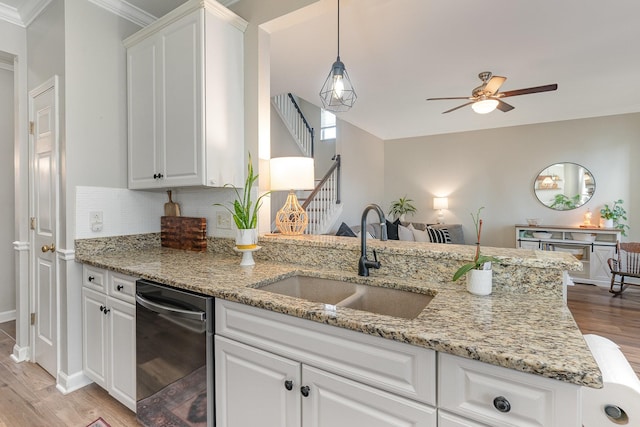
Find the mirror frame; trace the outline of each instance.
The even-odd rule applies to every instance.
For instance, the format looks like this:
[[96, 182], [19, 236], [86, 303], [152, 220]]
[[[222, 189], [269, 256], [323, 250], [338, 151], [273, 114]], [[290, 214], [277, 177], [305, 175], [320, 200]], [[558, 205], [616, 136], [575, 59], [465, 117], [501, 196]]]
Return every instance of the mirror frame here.
[[[565, 211], [577, 209], [589, 202], [595, 193], [596, 187], [596, 182], [592, 172], [584, 166], [574, 162], [559, 162], [547, 166], [541, 170], [534, 179], [533, 186], [533, 190], [536, 197], [540, 203], [549, 208], [558, 211]], [[575, 167], [578, 171], [582, 170], [583, 173], [573, 177], [567, 175], [565, 170], [567, 166]], [[569, 196], [563, 192], [568, 188], [568, 184], [577, 189], [575, 196]], [[560, 199], [560, 200], [549, 199], [548, 195]], [[579, 186], [582, 186], [584, 192], [580, 192]], [[583, 180], [584, 175], [588, 177]]]

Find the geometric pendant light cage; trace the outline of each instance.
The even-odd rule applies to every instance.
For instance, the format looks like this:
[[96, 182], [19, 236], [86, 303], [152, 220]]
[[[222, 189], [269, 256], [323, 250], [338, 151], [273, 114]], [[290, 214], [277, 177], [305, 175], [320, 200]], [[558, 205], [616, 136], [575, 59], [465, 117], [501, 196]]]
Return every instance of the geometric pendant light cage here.
[[320, 92], [321, 101], [324, 109], [335, 113], [349, 110], [355, 103], [357, 96], [343, 62], [340, 60], [340, 0], [338, 0], [337, 25], [338, 25], [337, 44], [337, 59], [333, 64]]

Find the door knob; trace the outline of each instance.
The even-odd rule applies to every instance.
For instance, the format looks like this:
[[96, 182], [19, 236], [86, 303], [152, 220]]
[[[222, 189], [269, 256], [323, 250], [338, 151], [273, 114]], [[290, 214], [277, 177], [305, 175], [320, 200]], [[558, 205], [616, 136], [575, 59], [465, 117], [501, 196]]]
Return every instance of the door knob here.
[[50, 246], [48, 245], [43, 245], [41, 248], [41, 249], [43, 253], [49, 251], [54, 252], [55, 250], [55, 245], [53, 242]]

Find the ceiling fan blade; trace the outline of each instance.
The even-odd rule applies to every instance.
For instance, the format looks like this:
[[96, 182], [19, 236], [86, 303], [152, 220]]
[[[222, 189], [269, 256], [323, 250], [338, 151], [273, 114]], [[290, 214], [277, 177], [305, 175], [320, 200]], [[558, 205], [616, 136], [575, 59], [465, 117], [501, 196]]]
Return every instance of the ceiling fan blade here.
[[473, 101], [461, 105], [451, 109], [443, 112], [442, 114], [445, 114], [456, 110], [462, 108], [466, 106], [474, 103]]
[[500, 88], [506, 79], [506, 77], [498, 76], [493, 76], [487, 83], [484, 89], [485, 92], [487, 92], [492, 95], [496, 93]]
[[467, 100], [472, 99], [474, 98], [466, 97], [443, 97], [439, 98], [428, 98], [425, 100], [448, 100], [463, 99], [467, 99]]
[[501, 98], [507, 97], [516, 96], [527, 94], [536, 93], [556, 90], [558, 86], [557, 84], [551, 84], [547, 85], [528, 88], [509, 91], [498, 93], [493, 96]]
[[515, 108], [511, 105], [504, 102], [498, 99], [498, 104], [496, 108], [504, 112], [506, 112], [510, 111]]

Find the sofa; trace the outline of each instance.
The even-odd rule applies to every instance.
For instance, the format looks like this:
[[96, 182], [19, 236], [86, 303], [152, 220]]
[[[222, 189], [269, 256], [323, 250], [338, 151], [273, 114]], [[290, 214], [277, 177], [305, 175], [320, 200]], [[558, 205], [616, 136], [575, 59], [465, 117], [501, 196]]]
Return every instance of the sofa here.
[[[414, 222], [401, 222], [397, 220], [393, 222], [387, 221], [388, 239], [393, 240], [410, 241], [440, 243], [461, 244], [465, 244], [463, 229], [461, 224], [430, 224]], [[351, 226], [347, 226], [343, 223], [336, 234], [337, 235], [360, 237], [360, 225]], [[379, 223], [369, 223], [367, 226], [368, 237], [379, 239], [381, 234]]]

